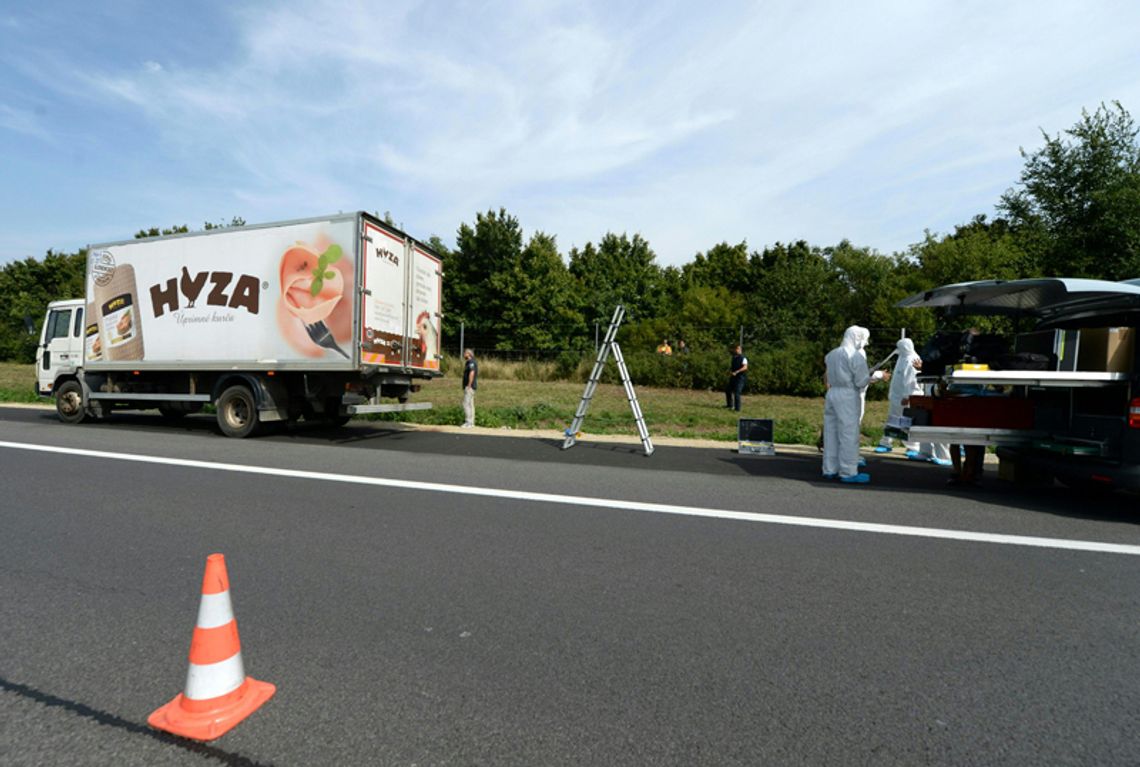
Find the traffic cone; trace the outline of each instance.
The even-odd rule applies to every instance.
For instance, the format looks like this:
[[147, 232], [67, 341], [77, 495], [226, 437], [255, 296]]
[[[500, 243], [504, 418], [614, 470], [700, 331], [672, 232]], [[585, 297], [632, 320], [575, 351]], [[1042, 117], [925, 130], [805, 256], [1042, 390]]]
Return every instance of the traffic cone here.
[[201, 601], [189, 653], [189, 669], [184, 691], [149, 716], [147, 721], [152, 727], [191, 739], [207, 741], [219, 738], [256, 710], [274, 694], [276, 686], [244, 675], [237, 624], [233, 614], [224, 556], [219, 553], [208, 555], [203, 582]]

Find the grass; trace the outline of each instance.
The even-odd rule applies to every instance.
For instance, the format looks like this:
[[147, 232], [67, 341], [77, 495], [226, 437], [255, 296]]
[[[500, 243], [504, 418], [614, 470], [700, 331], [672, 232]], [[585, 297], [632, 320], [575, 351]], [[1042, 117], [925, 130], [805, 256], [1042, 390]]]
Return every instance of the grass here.
[[[773, 419], [776, 443], [815, 445], [822, 426], [823, 399], [767, 395], [745, 396], [741, 414], [726, 409], [722, 392], [640, 387], [635, 389], [651, 435], [735, 442], [737, 417]], [[572, 421], [583, 392], [582, 382], [516, 380], [536, 363], [496, 363], [494, 378], [485, 374], [486, 364], [480, 361], [481, 382], [476, 398], [476, 422], [481, 427], [564, 431]], [[373, 416], [369, 419], [414, 423], [456, 425], [462, 423], [462, 392], [455, 374], [427, 383], [411, 401], [433, 403], [433, 410]], [[631, 435], [638, 433], [622, 386], [599, 384], [582, 428], [583, 433]], [[0, 402], [44, 402], [33, 395], [34, 365], [0, 363]], [[865, 443], [878, 441], [887, 410], [886, 401], [868, 401], [863, 430]], [[551, 375], [545, 368], [538, 375]]]
[[25, 403], [38, 401], [47, 402], [38, 398], [33, 391], [35, 380], [35, 366], [30, 364], [24, 364], [0, 362], [0, 401]]
[[[736, 442], [737, 418], [770, 418], [774, 420], [775, 441], [786, 444], [815, 445], [822, 425], [823, 399], [768, 395], [744, 396], [741, 414], [726, 409], [722, 392], [639, 387], [635, 390], [651, 435]], [[538, 382], [483, 378], [476, 396], [476, 423], [481, 427], [565, 430], [573, 419], [584, 388], [583, 384], [558, 381]], [[636, 435], [636, 425], [622, 386], [599, 384], [583, 425], [583, 433]], [[428, 383], [413, 401], [432, 401], [433, 410], [379, 416], [375, 418], [427, 424], [458, 424], [462, 422], [462, 393], [457, 380], [449, 377]], [[886, 401], [868, 402], [864, 429], [865, 441], [876, 442], [881, 436], [881, 426], [887, 415]]]

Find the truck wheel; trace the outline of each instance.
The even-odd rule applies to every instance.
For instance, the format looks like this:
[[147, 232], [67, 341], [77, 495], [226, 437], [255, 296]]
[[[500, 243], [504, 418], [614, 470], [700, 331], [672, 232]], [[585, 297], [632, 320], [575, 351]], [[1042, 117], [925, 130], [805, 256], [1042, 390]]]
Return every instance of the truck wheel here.
[[249, 437], [255, 433], [259, 425], [259, 420], [256, 402], [252, 393], [245, 385], [234, 385], [226, 389], [218, 399], [216, 405], [218, 425], [225, 436], [237, 438]]
[[58, 417], [63, 423], [76, 424], [83, 421], [86, 414], [84, 410], [82, 399], [82, 388], [78, 381], [70, 380], [63, 383], [56, 392], [55, 400]]

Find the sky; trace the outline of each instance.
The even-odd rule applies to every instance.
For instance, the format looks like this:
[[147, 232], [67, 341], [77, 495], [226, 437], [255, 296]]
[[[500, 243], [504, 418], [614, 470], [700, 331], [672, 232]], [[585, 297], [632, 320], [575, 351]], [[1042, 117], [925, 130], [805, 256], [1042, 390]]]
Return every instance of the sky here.
[[1024, 162], [1020, 153], [1073, 126], [1086, 111], [1115, 100], [1140, 119], [1140, 5], [1135, 2], [788, 0], [694, 2], [601, 0], [485, 2], [345, 1], [200, 2], [11, 0], [0, 7], [0, 263], [131, 237], [140, 228], [244, 219], [252, 224], [360, 210], [387, 212], [412, 236], [453, 244], [458, 226], [501, 207], [518, 219], [527, 237], [539, 230], [554, 235], [563, 254], [612, 232], [643, 235], [663, 265], [680, 265], [721, 242], [747, 242], [751, 249], [800, 240], [825, 247], [844, 240], [890, 254], [993, 210], [1003, 192], [1016, 184]]

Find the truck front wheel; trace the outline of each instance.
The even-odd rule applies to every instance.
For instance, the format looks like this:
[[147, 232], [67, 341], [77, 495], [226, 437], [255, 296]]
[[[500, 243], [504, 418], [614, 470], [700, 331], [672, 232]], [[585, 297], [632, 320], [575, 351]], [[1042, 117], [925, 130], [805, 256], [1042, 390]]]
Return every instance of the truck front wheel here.
[[82, 393], [82, 388], [78, 381], [70, 380], [60, 385], [55, 395], [55, 401], [58, 416], [63, 423], [74, 424], [82, 422], [85, 416]]
[[247, 387], [240, 385], [235, 385], [225, 389], [216, 402], [217, 419], [220, 429], [227, 437], [242, 438], [250, 436], [255, 433], [259, 425], [259, 418], [255, 399], [251, 391]]

